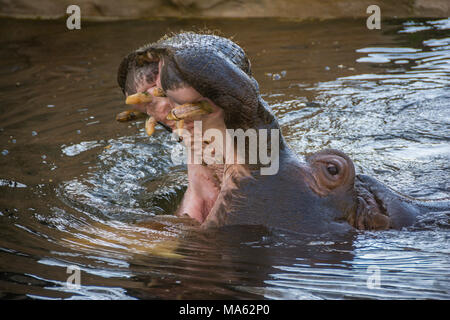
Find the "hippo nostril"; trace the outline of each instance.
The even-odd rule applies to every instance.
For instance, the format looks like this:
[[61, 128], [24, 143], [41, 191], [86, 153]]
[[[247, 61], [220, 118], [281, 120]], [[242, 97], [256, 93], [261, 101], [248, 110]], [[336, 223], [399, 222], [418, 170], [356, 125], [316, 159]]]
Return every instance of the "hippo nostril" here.
[[328, 167], [327, 165], [327, 171], [332, 175], [336, 175], [340, 172], [339, 171], [337, 167], [333, 165], [329, 165]]

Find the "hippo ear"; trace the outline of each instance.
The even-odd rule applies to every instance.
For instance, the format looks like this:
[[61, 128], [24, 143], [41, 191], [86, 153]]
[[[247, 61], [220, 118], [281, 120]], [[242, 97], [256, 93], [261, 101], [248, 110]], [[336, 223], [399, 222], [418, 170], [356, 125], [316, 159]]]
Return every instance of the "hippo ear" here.
[[223, 54], [212, 47], [204, 47], [200, 48], [189, 48], [177, 50], [173, 57], [176, 65], [184, 80], [201, 94], [211, 100], [225, 110], [225, 122], [228, 128], [239, 128], [246, 129], [254, 126], [255, 122], [258, 105], [258, 93], [253, 79], [231, 61]]
[[307, 157], [307, 161], [310, 165], [315, 182], [314, 188], [317, 193], [323, 196], [325, 196], [336, 190], [341, 190], [345, 191], [352, 190], [355, 177], [355, 169], [352, 160], [345, 154], [337, 150], [327, 149]]

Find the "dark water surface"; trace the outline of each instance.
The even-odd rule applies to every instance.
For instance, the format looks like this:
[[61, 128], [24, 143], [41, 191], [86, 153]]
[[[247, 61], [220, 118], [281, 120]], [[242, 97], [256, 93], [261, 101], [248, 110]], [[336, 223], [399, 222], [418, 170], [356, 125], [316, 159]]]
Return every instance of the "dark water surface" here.
[[[115, 81], [118, 64], [123, 56], [146, 42], [155, 41], [166, 32], [205, 26], [231, 36], [248, 51], [261, 91], [279, 118], [288, 142], [300, 156], [328, 147], [342, 149], [354, 159], [358, 172], [374, 176], [401, 192], [420, 198], [449, 197], [450, 165], [450, 19], [405, 20], [384, 22], [381, 31], [368, 31], [364, 20], [344, 20], [321, 22], [301, 22], [278, 20], [169, 20], [122, 22], [83, 22], [81, 31], [67, 31], [64, 21], [27, 21], [0, 19], [0, 298], [132, 299], [169, 298], [258, 298], [281, 299], [416, 298], [450, 299], [450, 238], [447, 215], [429, 227], [395, 231], [355, 233], [339, 239], [325, 237], [307, 238], [275, 230], [270, 232], [256, 228], [231, 228], [220, 233], [198, 233], [190, 220], [173, 217], [173, 213], [186, 185], [186, 168], [171, 163], [170, 154], [175, 145], [161, 129], [150, 138], [145, 135], [142, 121], [126, 124], [115, 123], [115, 114], [124, 109], [123, 97]], [[81, 288], [67, 286], [70, 266], [79, 267]], [[378, 273], [380, 282], [373, 281]]]

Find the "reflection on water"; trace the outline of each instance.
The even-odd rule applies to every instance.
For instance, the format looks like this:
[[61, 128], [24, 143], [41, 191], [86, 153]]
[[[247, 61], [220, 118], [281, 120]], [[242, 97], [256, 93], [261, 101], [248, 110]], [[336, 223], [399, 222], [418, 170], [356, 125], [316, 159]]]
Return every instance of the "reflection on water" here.
[[[26, 21], [1, 19], [0, 112], [0, 297], [45, 299], [260, 298], [276, 299], [425, 298], [448, 299], [450, 291], [448, 213], [443, 213], [439, 222], [401, 231], [354, 233], [337, 239], [327, 236], [309, 237], [256, 227], [231, 227], [219, 232], [199, 232], [194, 221], [172, 216], [186, 187], [186, 169], [171, 162], [169, 153], [176, 146], [162, 129], [150, 138], [145, 135], [142, 121], [122, 125], [114, 121], [115, 114], [124, 108], [123, 99], [115, 82], [115, 73], [122, 56], [145, 42], [156, 40], [168, 30], [187, 29], [196, 24], [221, 29], [225, 35], [234, 35], [248, 52], [263, 95], [279, 118], [287, 141], [300, 156], [327, 147], [342, 149], [354, 159], [358, 171], [374, 176], [400, 191], [417, 197], [440, 198], [449, 195], [450, 79], [450, 19], [394, 21], [385, 24], [382, 31], [367, 31], [364, 21], [297, 22], [270, 20], [239, 20], [195, 21], [185, 20], [85, 23], [81, 31], [68, 32], [60, 21]], [[81, 287], [67, 286], [68, 268], [74, 266], [80, 269]], [[379, 277], [379, 286], [370, 285], [374, 271]]]

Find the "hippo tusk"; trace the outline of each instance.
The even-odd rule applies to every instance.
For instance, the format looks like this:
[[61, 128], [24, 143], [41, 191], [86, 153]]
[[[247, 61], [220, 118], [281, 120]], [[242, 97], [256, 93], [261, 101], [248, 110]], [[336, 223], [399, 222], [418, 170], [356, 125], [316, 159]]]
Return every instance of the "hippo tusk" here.
[[151, 136], [154, 132], [155, 131], [156, 119], [153, 117], [149, 117], [145, 122], [145, 130], [148, 136]]
[[163, 89], [158, 87], [157, 87], [152, 90], [152, 95], [156, 97], [166, 97], [166, 95]]
[[167, 120], [171, 120], [178, 121], [190, 118], [195, 116], [207, 114], [212, 113], [213, 109], [211, 105], [206, 101], [202, 101], [195, 103], [187, 103], [177, 107], [171, 110], [167, 117]]
[[184, 125], [184, 120], [180, 120], [176, 122], [177, 132], [176, 132], [179, 137], [182, 137], [182, 132]]
[[147, 115], [148, 114], [135, 110], [127, 110], [122, 112], [121, 112], [116, 115], [116, 121], [122, 122], [126, 122], [135, 120], [143, 117]]
[[207, 101], [202, 101], [197, 103], [187, 103], [177, 107], [171, 110], [167, 117], [168, 120], [172, 120], [177, 121], [176, 126], [177, 129], [176, 132], [180, 139], [182, 138], [182, 132], [184, 125], [184, 120], [200, 115], [208, 114], [214, 111], [212, 107]]
[[[135, 120], [142, 117], [147, 115], [147, 114], [134, 110], [128, 110], [120, 113], [116, 116], [116, 120], [120, 122], [125, 122]], [[145, 129], [146, 133], [150, 136], [154, 133], [157, 122], [155, 118], [153, 117], [148, 117], [146, 121], [145, 122]]]
[[128, 104], [136, 104], [152, 102], [153, 100], [153, 96], [156, 97], [166, 97], [166, 95], [163, 89], [157, 87], [152, 90], [151, 94], [147, 92], [142, 92], [136, 93], [127, 97], [125, 103]]
[[153, 96], [147, 92], [141, 92], [128, 96], [126, 99], [125, 103], [128, 104], [137, 104], [150, 102], [153, 100]]

